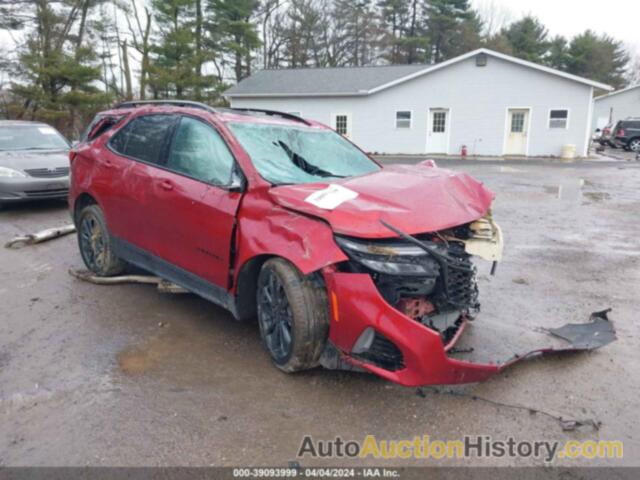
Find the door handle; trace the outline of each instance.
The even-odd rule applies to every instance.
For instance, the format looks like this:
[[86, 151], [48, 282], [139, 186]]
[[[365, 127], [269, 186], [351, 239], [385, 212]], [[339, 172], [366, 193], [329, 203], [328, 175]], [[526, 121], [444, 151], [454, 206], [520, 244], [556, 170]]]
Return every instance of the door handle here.
[[113, 162], [111, 160], [107, 159], [105, 159], [103, 163], [104, 167], [107, 168], [112, 168], [113, 166]]
[[173, 190], [173, 184], [168, 180], [163, 180], [160, 184], [161, 188], [165, 190], [169, 191]]

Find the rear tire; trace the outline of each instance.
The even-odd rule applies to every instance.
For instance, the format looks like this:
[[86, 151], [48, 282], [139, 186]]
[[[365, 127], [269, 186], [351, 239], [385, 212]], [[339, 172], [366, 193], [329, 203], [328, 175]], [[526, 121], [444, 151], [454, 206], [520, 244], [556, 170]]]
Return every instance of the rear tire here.
[[629, 150], [639, 154], [640, 150], [640, 138], [634, 138], [629, 141], [628, 146]]
[[263, 343], [274, 363], [279, 369], [289, 373], [316, 367], [325, 346], [329, 328], [328, 307], [326, 291], [323, 285], [309, 276], [305, 276], [293, 265], [281, 258], [269, 259], [263, 266], [259, 274], [257, 292], [258, 322]]
[[110, 235], [108, 231], [103, 213], [98, 205], [90, 205], [82, 209], [78, 218], [77, 227], [78, 234], [77, 235], [80, 252], [84, 262], [88, 269], [100, 277], [112, 276], [120, 274], [125, 270], [126, 264], [123, 260], [116, 256], [113, 252]]

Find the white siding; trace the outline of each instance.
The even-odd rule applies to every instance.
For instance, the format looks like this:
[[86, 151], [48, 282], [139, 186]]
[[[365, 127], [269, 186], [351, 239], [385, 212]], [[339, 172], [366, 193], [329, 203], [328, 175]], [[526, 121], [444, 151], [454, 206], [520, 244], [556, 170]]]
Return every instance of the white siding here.
[[594, 100], [594, 113], [592, 129], [600, 128], [606, 124], [611, 115], [614, 124], [618, 121], [630, 117], [640, 117], [640, 87], [613, 95]]
[[[301, 112], [302, 116], [330, 125], [335, 113], [350, 114], [353, 141], [368, 152], [418, 154], [426, 153], [427, 116], [430, 108], [450, 108], [450, 121], [449, 154], [459, 153], [462, 146], [466, 144], [470, 155], [503, 155], [508, 107], [526, 107], [531, 109], [528, 156], [559, 156], [563, 145], [574, 144], [579, 154], [586, 154], [588, 132], [591, 124], [590, 109], [592, 102], [592, 87], [493, 57], [489, 57], [487, 67], [477, 67], [472, 58], [368, 96], [352, 97], [231, 98], [232, 107], [249, 107]], [[568, 130], [552, 130], [548, 128], [549, 110], [567, 108], [570, 116]], [[412, 125], [410, 129], [395, 129], [395, 114], [397, 110], [412, 110]]]

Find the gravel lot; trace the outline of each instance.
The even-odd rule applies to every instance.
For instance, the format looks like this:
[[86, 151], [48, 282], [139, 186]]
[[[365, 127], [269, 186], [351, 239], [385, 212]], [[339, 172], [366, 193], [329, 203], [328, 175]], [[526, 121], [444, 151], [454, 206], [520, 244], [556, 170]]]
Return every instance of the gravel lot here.
[[[479, 264], [482, 311], [465, 335], [465, 344], [474, 344], [478, 356], [490, 354], [502, 360], [548, 340], [539, 328], [586, 321], [590, 312], [610, 307], [620, 340], [594, 353], [553, 356], [524, 362], [485, 383], [453, 388], [425, 388], [422, 395], [366, 374], [319, 370], [288, 376], [273, 368], [260, 344], [257, 325], [236, 323], [228, 313], [194, 296], [163, 294], [146, 285], [96, 286], [73, 279], [66, 271], [82, 267], [74, 235], [19, 250], [0, 250], [0, 465], [285, 465], [295, 458], [304, 435], [361, 440], [368, 433], [382, 438], [410, 438], [429, 434], [432, 439], [456, 439], [465, 434], [532, 440], [606, 439], [624, 441], [624, 460], [557, 460], [558, 465], [640, 465], [639, 409], [640, 327], [637, 310], [640, 291], [640, 165], [634, 162], [596, 163], [441, 161], [440, 165], [471, 172], [498, 194], [493, 213], [506, 234], [506, 253], [495, 277], [488, 276], [489, 264]], [[0, 212], [0, 243], [14, 235], [69, 223], [66, 207], [56, 202], [9, 207]], [[566, 432], [550, 417], [485, 401], [536, 408], [565, 418], [596, 419], [602, 428]], [[431, 460], [431, 465], [540, 465], [540, 458]], [[301, 464], [356, 465], [362, 461], [301, 459]], [[393, 460], [388, 465], [421, 465], [425, 460]]]

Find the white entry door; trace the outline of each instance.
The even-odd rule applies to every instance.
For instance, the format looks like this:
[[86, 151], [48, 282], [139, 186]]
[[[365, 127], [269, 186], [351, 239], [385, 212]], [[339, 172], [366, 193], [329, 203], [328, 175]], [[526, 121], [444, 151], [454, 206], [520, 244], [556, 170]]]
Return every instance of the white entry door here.
[[449, 109], [429, 109], [429, 119], [427, 137], [426, 153], [448, 153], [449, 123]]
[[530, 113], [528, 109], [508, 109], [507, 136], [505, 148], [505, 155], [526, 155], [527, 151], [527, 144], [529, 125], [529, 117]]

